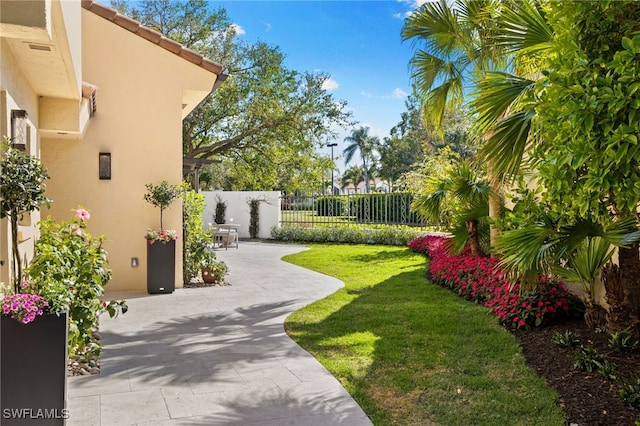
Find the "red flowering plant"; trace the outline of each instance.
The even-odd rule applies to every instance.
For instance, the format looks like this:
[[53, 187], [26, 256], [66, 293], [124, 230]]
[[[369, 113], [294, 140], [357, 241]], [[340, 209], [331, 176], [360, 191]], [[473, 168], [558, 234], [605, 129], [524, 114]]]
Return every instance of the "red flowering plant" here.
[[570, 315], [579, 305], [579, 300], [565, 289], [563, 283], [541, 278], [536, 285], [525, 290], [521, 286], [519, 282], [513, 283], [509, 282], [506, 275], [499, 266], [499, 260], [492, 258], [471, 256], [466, 248], [460, 255], [452, 255], [447, 238], [438, 236], [424, 236], [412, 241], [408, 244], [409, 248], [430, 258], [429, 271], [432, 282], [450, 289], [466, 299], [481, 303], [489, 307], [505, 326], [516, 328], [538, 326], [558, 321]]

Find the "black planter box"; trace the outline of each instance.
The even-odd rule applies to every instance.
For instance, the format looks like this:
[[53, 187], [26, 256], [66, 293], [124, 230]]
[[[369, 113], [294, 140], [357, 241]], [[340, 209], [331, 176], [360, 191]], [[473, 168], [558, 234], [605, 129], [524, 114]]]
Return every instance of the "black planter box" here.
[[64, 425], [69, 413], [65, 408], [66, 394], [68, 321], [67, 312], [59, 315], [45, 313], [26, 325], [4, 315], [0, 315], [0, 407], [0, 425]]
[[147, 289], [149, 294], [166, 293], [172, 293], [175, 289], [175, 240], [166, 243], [158, 242], [151, 244], [147, 244]]

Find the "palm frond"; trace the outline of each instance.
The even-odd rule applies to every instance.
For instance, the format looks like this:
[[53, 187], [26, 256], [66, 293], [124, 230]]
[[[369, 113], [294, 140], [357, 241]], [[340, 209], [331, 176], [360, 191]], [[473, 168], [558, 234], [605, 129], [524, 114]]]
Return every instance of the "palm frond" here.
[[428, 194], [425, 194], [416, 198], [413, 202], [412, 207], [419, 215], [429, 221], [439, 222], [440, 218], [441, 208], [442, 202], [446, 195], [446, 190], [442, 189], [438, 189]]
[[449, 232], [452, 234], [452, 238], [450, 240], [450, 248], [453, 253], [457, 254], [461, 252], [464, 248], [469, 240], [469, 236], [466, 225], [464, 221], [457, 221], [453, 227]]
[[448, 5], [446, 0], [426, 3], [419, 8], [409, 17], [405, 21], [401, 34], [403, 41], [411, 40], [424, 42], [426, 50], [431, 51], [440, 56], [449, 56], [456, 48], [457, 20], [452, 10]]
[[532, 121], [536, 112], [532, 109], [526, 109], [512, 114], [499, 121], [496, 125], [493, 133], [479, 151], [479, 154], [484, 158], [490, 160], [495, 171], [508, 177], [512, 177], [516, 175], [520, 169], [524, 155], [532, 137], [531, 133]]
[[502, 72], [488, 72], [477, 84], [473, 95], [474, 99], [470, 104], [478, 113], [477, 127], [481, 134], [487, 133], [496, 122], [510, 111], [518, 110], [520, 99], [534, 88], [535, 81], [508, 73]]
[[568, 281], [581, 283], [585, 292], [589, 295], [590, 300], [594, 300], [594, 293], [596, 280], [602, 269], [609, 261], [615, 252], [615, 248], [606, 239], [597, 236], [587, 238], [583, 240], [572, 255], [568, 257], [565, 267], [559, 265], [553, 270], [556, 274]]
[[544, 270], [545, 262], [555, 250], [555, 242], [552, 241], [555, 231], [549, 223], [541, 222], [533, 226], [507, 231], [501, 234], [494, 248], [501, 258], [501, 267], [507, 272], [517, 277], [526, 280], [530, 280], [535, 277], [539, 273]]
[[529, 54], [537, 53], [551, 48], [551, 43], [553, 36], [553, 32], [538, 1], [526, 0], [514, 3], [514, 7], [504, 8], [499, 19], [499, 27], [502, 29], [496, 38], [498, 46], [500, 46], [508, 52], [512, 53], [519, 52]]
[[412, 71], [412, 77], [415, 85], [421, 93], [427, 93], [433, 86], [436, 81], [449, 81], [459, 77], [449, 72], [453, 67], [449, 61], [425, 51], [418, 51], [415, 56], [411, 59], [410, 63]]

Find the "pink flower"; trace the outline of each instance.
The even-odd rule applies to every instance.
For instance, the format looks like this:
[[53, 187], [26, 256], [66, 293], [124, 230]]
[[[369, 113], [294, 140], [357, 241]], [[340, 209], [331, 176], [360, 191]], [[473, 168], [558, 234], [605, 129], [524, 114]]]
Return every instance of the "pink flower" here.
[[84, 209], [80, 208], [75, 210], [75, 217], [79, 220], [84, 222], [90, 219], [90, 215], [88, 211]]

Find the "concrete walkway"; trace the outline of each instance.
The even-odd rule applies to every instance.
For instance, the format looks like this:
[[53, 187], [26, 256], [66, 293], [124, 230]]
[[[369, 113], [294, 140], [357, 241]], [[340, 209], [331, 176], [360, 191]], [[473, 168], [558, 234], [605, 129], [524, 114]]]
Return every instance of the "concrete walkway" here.
[[336, 379], [332, 376], [308, 353], [292, 341], [284, 332], [283, 323], [287, 316], [304, 305], [333, 293], [343, 285], [338, 280], [282, 262], [282, 256], [300, 251], [302, 247], [240, 241], [240, 249], [218, 250], [216, 255], [230, 266], [229, 286], [177, 290], [171, 295], [140, 295], [128, 298], [129, 313], [114, 319], [103, 317], [101, 328], [103, 348], [100, 375], [68, 378], [69, 426], [114, 425], [371, 425], [369, 419]]

